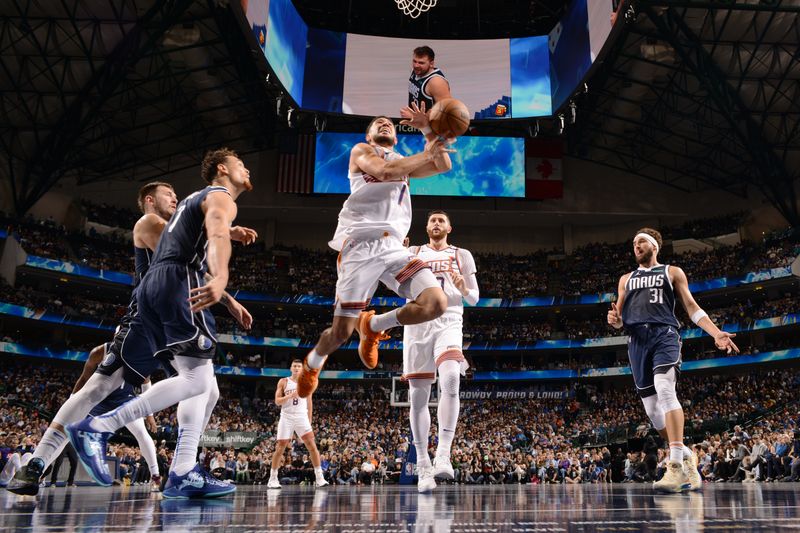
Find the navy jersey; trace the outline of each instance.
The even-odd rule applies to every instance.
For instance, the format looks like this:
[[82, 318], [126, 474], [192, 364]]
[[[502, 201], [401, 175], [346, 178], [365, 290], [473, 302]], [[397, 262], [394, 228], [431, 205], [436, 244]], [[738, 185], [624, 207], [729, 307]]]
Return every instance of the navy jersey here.
[[675, 296], [669, 276], [669, 265], [657, 265], [649, 269], [640, 268], [633, 272], [625, 284], [625, 297], [622, 310], [622, 319], [625, 327], [641, 324], [657, 324], [680, 327], [674, 311], [675, 305]]
[[433, 99], [426, 90], [426, 86], [433, 77], [440, 77], [446, 80], [446, 78], [440, 69], [435, 68], [430, 72], [423, 76], [418, 77], [412, 70], [409, 80], [409, 96], [408, 100], [409, 106], [413, 103], [417, 103], [420, 108], [423, 101], [425, 104], [426, 110], [430, 110], [434, 104]]
[[136, 287], [144, 276], [149, 268], [152, 256], [151, 251], [147, 248], [141, 248], [134, 246], [135, 271], [134, 276], [134, 287]]
[[208, 243], [204, 225], [205, 215], [202, 209], [202, 203], [208, 194], [212, 193], [225, 194], [230, 194], [225, 187], [217, 186], [209, 186], [188, 196], [178, 204], [175, 214], [161, 236], [156, 250], [151, 262], [151, 267], [164, 263], [177, 263], [186, 265], [196, 271], [205, 274], [206, 268], [206, 249]]

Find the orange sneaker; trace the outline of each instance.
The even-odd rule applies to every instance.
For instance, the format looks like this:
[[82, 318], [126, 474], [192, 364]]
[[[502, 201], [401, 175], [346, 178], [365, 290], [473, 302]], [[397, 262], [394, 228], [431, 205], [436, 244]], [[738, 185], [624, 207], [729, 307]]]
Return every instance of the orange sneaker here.
[[312, 394], [317, 389], [319, 376], [322, 367], [315, 369], [310, 368], [307, 363], [306, 358], [304, 358], [301, 372], [297, 381], [297, 392], [299, 397], [306, 398]]
[[374, 369], [378, 363], [378, 347], [380, 341], [392, 338], [383, 332], [373, 332], [369, 325], [371, 319], [375, 314], [375, 310], [370, 311], [362, 311], [359, 316], [357, 328], [360, 339], [358, 350], [359, 356], [363, 364], [369, 369]]

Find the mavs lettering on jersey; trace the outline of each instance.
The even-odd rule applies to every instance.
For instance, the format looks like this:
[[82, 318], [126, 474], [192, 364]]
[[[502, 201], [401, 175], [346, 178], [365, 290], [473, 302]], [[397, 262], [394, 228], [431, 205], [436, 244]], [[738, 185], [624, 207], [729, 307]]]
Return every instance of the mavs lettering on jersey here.
[[669, 276], [669, 265], [657, 265], [649, 269], [641, 268], [631, 273], [625, 285], [625, 296], [622, 312], [622, 319], [625, 326], [631, 326], [641, 324], [657, 324], [673, 326], [678, 329], [679, 324], [675, 315], [675, 296]]
[[409, 107], [412, 103], [416, 103], [420, 107], [424, 101], [426, 110], [430, 110], [434, 103], [433, 99], [426, 90], [426, 86], [431, 79], [438, 76], [446, 80], [446, 78], [440, 69], [436, 68], [427, 74], [419, 77], [412, 71], [409, 80], [409, 100], [408, 98]]

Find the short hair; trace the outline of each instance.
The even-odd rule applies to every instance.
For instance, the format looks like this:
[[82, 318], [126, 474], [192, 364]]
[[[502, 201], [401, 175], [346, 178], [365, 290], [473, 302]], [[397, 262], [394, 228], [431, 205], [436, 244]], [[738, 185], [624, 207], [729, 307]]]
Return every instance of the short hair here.
[[391, 121], [393, 125], [394, 123], [390, 117], [381, 115], [373, 118], [369, 123], [366, 129], [365, 133], [369, 134], [369, 132], [375, 122], [380, 119], [387, 119]]
[[206, 153], [202, 162], [201, 169], [201, 176], [210, 185], [217, 176], [217, 165], [225, 163], [227, 157], [239, 157], [236, 152], [226, 147], [225, 147], [214, 150], [211, 150]]
[[426, 220], [429, 220], [431, 216], [438, 214], [443, 215], [447, 218], [448, 222], [452, 223], [451, 222], [451, 219], [449, 215], [446, 211], [439, 209], [435, 209], [428, 212]]
[[642, 233], [649, 235], [655, 239], [658, 245], [658, 249], [660, 252], [663, 248], [663, 243], [662, 236], [660, 232], [654, 229], [647, 227], [645, 227], [638, 230], [635, 234]]
[[427, 56], [431, 61], [435, 61], [435, 54], [433, 50], [428, 46], [421, 46], [413, 49], [413, 55], [419, 57], [423, 57]]
[[162, 186], [174, 191], [174, 187], [169, 183], [156, 181], [148, 183], [140, 188], [137, 199], [137, 204], [141, 212], [144, 214], [144, 202], [146, 197], [154, 195], [158, 187]]
[[302, 364], [304, 362], [301, 359], [297, 358], [296, 358], [291, 361], [290, 366], [296, 363], [298, 363]]

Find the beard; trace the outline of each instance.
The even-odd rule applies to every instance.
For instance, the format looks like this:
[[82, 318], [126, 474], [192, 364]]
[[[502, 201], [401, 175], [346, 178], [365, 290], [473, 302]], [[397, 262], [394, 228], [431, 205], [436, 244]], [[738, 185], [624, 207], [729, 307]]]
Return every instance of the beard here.
[[642, 255], [637, 261], [641, 266], [650, 262], [653, 256], [653, 251], [651, 250], [647, 250], [649, 251], [645, 251]]
[[395, 140], [394, 136], [387, 134], [376, 133], [372, 138], [373, 141], [376, 145], [390, 147], [394, 146], [394, 140]]

